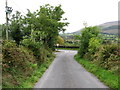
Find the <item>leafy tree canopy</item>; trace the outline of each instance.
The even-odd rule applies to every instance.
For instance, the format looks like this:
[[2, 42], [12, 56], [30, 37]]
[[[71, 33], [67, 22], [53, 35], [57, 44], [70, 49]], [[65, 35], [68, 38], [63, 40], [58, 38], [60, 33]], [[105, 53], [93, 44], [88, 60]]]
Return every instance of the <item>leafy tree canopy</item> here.
[[81, 34], [79, 38], [80, 38], [80, 49], [78, 53], [80, 56], [80, 57], [84, 57], [83, 56], [87, 51], [88, 53], [88, 49], [89, 43], [91, 40], [91, 38], [95, 38], [98, 37], [100, 30], [97, 26], [92, 26], [94, 27], [85, 27], [81, 32]]
[[23, 40], [24, 36], [26, 38], [31, 38], [35, 40], [33, 41], [39, 42], [43, 42], [43, 43], [46, 47], [50, 47], [50, 48], [54, 49], [54, 46], [57, 40], [57, 36], [59, 35], [59, 32], [64, 31], [65, 31], [64, 25], [65, 26], [66, 26], [70, 23], [66, 22], [65, 23], [66, 18], [62, 18], [62, 16], [65, 12], [62, 10], [61, 5], [57, 6], [52, 6], [48, 4], [45, 5], [41, 6], [40, 7], [40, 8], [34, 12], [31, 12], [28, 8], [28, 11], [26, 15], [24, 16], [22, 16], [20, 12], [17, 11], [16, 14], [13, 14], [10, 22], [10, 34], [13, 39], [14, 40], [15, 40], [17, 44], [21, 44], [19, 43]]

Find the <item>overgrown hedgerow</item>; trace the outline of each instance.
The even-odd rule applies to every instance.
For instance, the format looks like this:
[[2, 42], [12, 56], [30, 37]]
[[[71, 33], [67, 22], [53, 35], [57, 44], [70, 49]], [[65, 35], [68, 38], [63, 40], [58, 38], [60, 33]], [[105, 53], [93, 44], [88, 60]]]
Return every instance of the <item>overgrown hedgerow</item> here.
[[[36, 58], [31, 50], [23, 46], [19, 46], [19, 48], [14, 42], [10, 41], [3, 41], [3, 45], [2, 52], [3, 56], [2, 65], [2, 87], [5, 88], [11, 88], [20, 87], [23, 83], [25, 81], [29, 79], [34, 73], [38, 68], [40, 69], [39, 67], [43, 64], [42, 63], [49, 61], [53, 59], [53, 57], [52, 53], [50, 53], [47, 49], [43, 48], [42, 49], [38, 49], [40, 53], [39, 53], [41, 58], [37, 59]], [[38, 63], [39, 61], [39, 65]]]
[[118, 71], [119, 59], [120, 61], [119, 55], [119, 51], [118, 44], [114, 42], [115, 43], [110, 43], [106, 44], [108, 43], [104, 44], [103, 42], [104, 40], [102, 38], [102, 34], [101, 36], [99, 28], [95, 27], [85, 27], [82, 31], [80, 37], [79, 35], [80, 39], [80, 49], [78, 50], [78, 54], [80, 58], [84, 58], [91, 61], [96, 64], [106, 69], [106, 70], [110, 70], [111, 72], [120, 74]]
[[114, 90], [120, 90], [118, 89], [119, 87], [119, 80], [120, 76], [116, 75], [118, 74], [113, 73], [108, 70], [107, 70], [104, 68], [97, 65], [93, 63], [89, 60], [83, 59], [78, 56], [80, 55], [75, 55], [75, 59], [76, 59], [78, 63], [82, 64], [83, 68], [84, 66], [86, 70], [92, 73], [98, 78], [99, 78], [100, 82], [101, 81], [110, 88], [112, 88]]
[[[11, 41], [4, 41], [3, 44], [3, 87], [19, 87], [23, 81], [27, 79], [29, 76], [33, 75], [35, 68], [39, 68], [45, 61], [45, 65], [49, 60], [50, 63], [53, 56], [52, 50], [56, 49], [54, 47], [54, 46], [56, 43], [57, 38], [60, 32], [65, 30], [64, 26], [66, 26], [70, 23], [66, 22], [67, 18], [62, 18], [62, 16], [65, 12], [62, 10], [61, 5], [57, 6], [52, 6], [48, 4], [44, 5], [39, 7], [41, 8], [32, 13], [28, 8], [28, 12], [27, 14], [23, 16], [18, 10], [16, 13], [17, 14], [13, 14], [10, 20], [9, 31], [9, 40], [11, 40]], [[9, 27], [5, 25], [1, 25], [5, 27], [3, 28], [2, 29], [3, 35], [1, 36], [6, 37], [6, 28]], [[11, 42], [13, 40], [17, 43]]]
[[[78, 51], [77, 58], [78, 58], [77, 60], [86, 67], [87, 67], [88, 70], [96, 75], [99, 79], [103, 81], [112, 88], [116, 88], [117, 87], [118, 89], [118, 81], [119, 81], [118, 79], [120, 75], [120, 73], [118, 69], [119, 67], [120, 62], [118, 61], [120, 61], [119, 52], [119, 48], [117, 43], [115, 42], [108, 43], [104, 43], [104, 39], [101, 38], [103, 38], [101, 34], [100, 35], [100, 31], [99, 28], [95, 27], [85, 27], [82, 31], [80, 37], [79, 35], [80, 41], [80, 47]], [[97, 69], [99, 70], [96, 69], [98, 67], [102, 68], [100, 69], [102, 70]], [[85, 59], [80, 59], [80, 58], [84, 58]], [[92, 65], [89, 65], [90, 64]], [[93, 67], [94, 66], [96, 67]]]
[[115, 43], [111, 44], [101, 45], [98, 51], [96, 52], [95, 53], [93, 57], [93, 62], [94, 62], [102, 67], [104, 67], [106, 69], [119, 74], [120, 76], [120, 73], [118, 71], [119, 62], [120, 58], [118, 54], [119, 54], [119, 51], [118, 44], [113, 44]]
[[[25, 48], [21, 46], [22, 47], [17, 47], [15, 43], [10, 41], [3, 41], [3, 45], [2, 52], [3, 56], [2, 63], [2, 78], [3, 76], [2, 80], [3, 78], [2, 82], [3, 82], [2, 86], [4, 87], [19, 86], [20, 84], [19, 80], [16, 79], [20, 78], [18, 79], [25, 77], [29, 77], [34, 70], [36, 66], [36, 64], [35, 57], [34, 57], [32, 52], [26, 48]], [[14, 85], [11, 85], [12, 84]]]

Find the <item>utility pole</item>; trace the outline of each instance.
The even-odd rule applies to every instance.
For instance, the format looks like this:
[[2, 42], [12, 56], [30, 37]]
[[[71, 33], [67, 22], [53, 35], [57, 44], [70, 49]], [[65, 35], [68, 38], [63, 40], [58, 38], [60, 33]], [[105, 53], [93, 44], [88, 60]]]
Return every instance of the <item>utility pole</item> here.
[[7, 0], [6, 1], [5, 3], [6, 5], [5, 9], [6, 7], [6, 12], [5, 10], [6, 14], [6, 38], [8, 41], [8, 23], [9, 17], [8, 19], [8, 14], [11, 14], [13, 9], [11, 8], [13, 7], [8, 7], [8, 5]]
[[8, 8], [7, 4], [7, 0], [6, 1], [6, 38], [8, 41], [8, 17], [7, 6]]

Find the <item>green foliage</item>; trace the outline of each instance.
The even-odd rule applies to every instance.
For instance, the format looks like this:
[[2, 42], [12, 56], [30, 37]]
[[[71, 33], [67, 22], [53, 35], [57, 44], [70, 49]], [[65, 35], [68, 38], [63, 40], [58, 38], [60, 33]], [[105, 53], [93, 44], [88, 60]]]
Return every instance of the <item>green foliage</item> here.
[[80, 38], [80, 51], [79, 49], [78, 54], [81, 56], [79, 57], [83, 57], [85, 53], [87, 53], [88, 52], [89, 42], [91, 38], [94, 38], [98, 36], [100, 31], [98, 27], [94, 26], [95, 27], [85, 27], [81, 32], [81, 34], [79, 38]]
[[22, 45], [23, 45], [33, 51], [34, 56], [36, 56], [36, 58], [39, 58], [40, 53], [39, 50], [41, 47], [41, 43], [39, 42], [35, 42], [30, 39], [25, 39], [22, 41]]
[[36, 58], [38, 65], [39, 65], [43, 62], [44, 62], [47, 57], [46, 58], [46, 54], [50, 53], [46, 50], [45, 49], [43, 45], [39, 42], [35, 42], [29, 39], [25, 39], [22, 41], [22, 45], [26, 46], [25, 47], [30, 49], [33, 53], [33, 54]]
[[22, 14], [21, 16], [20, 12], [17, 11], [16, 14], [13, 14], [11, 20], [10, 30], [10, 34], [13, 39], [14, 41], [15, 39], [15, 42], [19, 45], [21, 40], [23, 39], [23, 35], [21, 27], [24, 25], [21, 23], [22, 18]]
[[[46, 5], [40, 8], [40, 10], [42, 12], [39, 12], [42, 17], [47, 19], [46, 20], [46, 22], [44, 19], [44, 22], [43, 27], [44, 25], [43, 29], [47, 35], [47, 37], [45, 39], [45, 43], [50, 47], [53, 49], [55, 48], [53, 47], [56, 42], [57, 38], [56, 38], [58, 35], [60, 31], [65, 31], [65, 29], [63, 27], [67, 25], [69, 23], [61, 22], [62, 16], [64, 13], [65, 12], [61, 9], [61, 5], [55, 7], [48, 5]], [[42, 22], [43, 24], [43, 19]]]
[[108, 45], [101, 45], [101, 46], [97, 52], [95, 52], [94, 58], [94, 62], [99, 64], [100, 66], [106, 68], [104, 69], [110, 70], [116, 73], [119, 73], [120, 74], [118, 71], [119, 60], [120, 60], [118, 53], [119, 53], [118, 45], [116, 44], [112, 44]]
[[32, 74], [35, 68], [34, 64], [36, 64], [36, 62], [32, 52], [29, 50], [23, 47], [22, 46], [18, 48], [14, 42], [6, 41], [4, 41], [3, 44], [2, 52], [3, 56], [2, 63], [2, 69], [3, 77], [2, 75], [3, 85], [1, 86], [6, 87], [12, 87], [12, 85], [14, 85], [19, 86], [20, 84], [20, 82], [16, 79], [20, 78], [22, 79], [23, 77], [27, 77], [31, 75], [31, 72]]
[[110, 88], [115, 89], [119, 88], [119, 81], [118, 83], [120, 76], [116, 75], [118, 74], [113, 74], [113, 73], [107, 70], [106, 70], [103, 68], [97, 65], [92, 63], [91, 61], [83, 59], [80, 58], [79, 55], [76, 55], [75, 58], [78, 62], [79, 63], [83, 65], [87, 70], [97, 76], [100, 80], [101, 81], [105, 83], [103, 84], [105, 84], [110, 87]]
[[58, 36], [57, 39], [56, 45], [57, 44], [63, 45], [64, 43], [64, 39], [62, 37]]
[[[69, 25], [68, 24], [68, 22], [65, 22], [66, 18], [62, 18], [62, 16], [65, 12], [62, 10], [61, 5], [57, 6], [50, 6], [49, 4], [45, 4], [47, 5], [40, 6], [40, 9], [35, 11], [36, 12], [31, 12], [29, 9], [28, 12], [25, 16], [22, 16], [20, 12], [17, 11], [16, 13], [12, 15], [12, 17], [10, 21], [9, 30], [10, 30], [9, 32], [10, 38], [11, 36], [14, 41], [15, 39], [15, 42], [19, 45], [21, 41], [22, 41], [24, 36], [30, 37], [30, 35], [34, 32], [35, 35], [36, 33], [36, 39], [40, 41], [40, 40], [43, 41], [44, 44], [48, 47], [54, 50], [54, 44], [55, 46], [57, 39], [58, 34], [59, 36], [59, 32], [64, 31], [65, 31], [64, 25], [65, 26]], [[3, 36], [5, 36], [5, 31], [6, 26], [4, 24], [4, 27], [2, 27], [3, 32]], [[40, 33], [44, 33], [43, 35]]]
[[[99, 34], [99, 29], [96, 27], [85, 27], [82, 32], [80, 37], [79, 35], [78, 39], [79, 37], [80, 39], [80, 49], [79, 49], [77, 57], [82, 58], [80, 57], [87, 59], [87, 60], [91, 60], [91, 62], [90, 61], [86, 61], [81, 59], [77, 60], [82, 63], [89, 71], [93, 73], [100, 79], [112, 88], [117, 88], [118, 86], [118, 77], [116, 76], [120, 75], [119, 70], [118, 72], [119, 61], [120, 59], [118, 53], [119, 53], [118, 44], [116, 43], [111, 43], [113, 42], [107, 43], [105, 43], [105, 40], [103, 35]], [[90, 64], [92, 63], [96, 64], [94, 65]], [[110, 75], [112, 74], [117, 74], [115, 75]], [[87, 63], [88, 62], [89, 62], [91, 63]], [[99, 67], [101, 68], [96, 68]], [[115, 80], [112, 79], [114, 78]]]
[[21, 44], [30, 49], [34, 51], [35, 50], [40, 49], [38, 48], [42, 47], [43, 44], [40, 42], [36, 42], [28, 38], [29, 39], [25, 38], [27, 39], [23, 39], [23, 42], [22, 40]]
[[119, 41], [119, 37], [118, 36], [120, 35], [116, 34], [118, 35], [114, 34], [102, 34], [103, 38], [102, 36], [103, 40], [104, 45], [105, 44], [112, 43], [118, 43]]
[[49, 50], [47, 50], [48, 48], [45, 49], [45, 45], [43, 43], [42, 39], [46, 36], [43, 32], [39, 31], [32, 31], [31, 35], [29, 36], [31, 37], [24, 37], [24, 38], [21, 43], [21, 44], [32, 51], [34, 56], [36, 57], [38, 65], [39, 65], [47, 59], [47, 56], [51, 56], [53, 54], [49, 54], [52, 52]]
[[[2, 77], [3, 85], [2, 83], [3, 88], [8, 88], [15, 87], [13, 88], [20, 87], [27, 87], [29, 86], [24, 86], [24, 84], [26, 85], [30, 85], [28, 84], [30, 83], [31, 83], [31, 87], [33, 86], [36, 81], [37, 80], [38, 80], [40, 75], [41, 77], [44, 72], [48, 67], [50, 63], [53, 59], [53, 55], [51, 50], [47, 48], [48, 49], [42, 48], [44, 47], [40, 48], [38, 47], [42, 47], [39, 45], [34, 47], [30, 47], [30, 49], [27, 48], [27, 46], [29, 47], [30, 45], [33, 46], [36, 45], [38, 43], [34, 43], [35, 44], [33, 45], [33, 43], [34, 42], [28, 41], [25, 39], [23, 40], [26, 40], [26, 42], [23, 43], [25, 43], [25, 47], [21, 46], [18, 47], [15, 42], [9, 41], [4, 41], [3, 44], [3, 52], [2, 69], [3, 77], [2, 75], [3, 79]], [[37, 58], [39, 54], [39, 59], [36, 59], [36, 56]], [[27, 81], [30, 81], [29, 83]], [[33, 50], [35, 49], [36, 51]], [[33, 55], [36, 54], [38, 55]], [[26, 83], [22, 83], [25, 82], [26, 82]], [[29, 42], [30, 44], [28, 44]], [[38, 78], [35, 78], [36, 77]], [[31, 79], [32, 78], [34, 79]]]
[[15, 47], [16, 48], [17, 47], [15, 42], [11, 41], [4, 40], [3, 43], [2, 43], [5, 48], [14, 48]]
[[27, 81], [26, 79], [23, 83], [22, 81], [21, 87], [20, 85], [19, 88], [33, 88], [35, 84], [38, 80], [43, 74], [49, 66], [53, 60], [53, 58], [49, 59], [46, 63], [45, 61], [43, 64], [42, 63], [40, 67], [36, 68], [33, 74], [28, 78], [27, 77]]
[[0, 33], [2, 37], [2, 39], [5, 39], [5, 34], [6, 34], [5, 30], [6, 30], [5, 24], [1, 24], [0, 27]]
[[[7, 64], [10, 70], [12, 67], [16, 67], [17, 66], [18, 67], [25, 68], [28, 62], [34, 63], [35, 61], [35, 60], [33, 56], [31, 51], [23, 47], [18, 48], [15, 44], [14, 42], [10, 42], [6, 41], [8, 42], [4, 41], [3, 44], [3, 51], [2, 49], [3, 53], [2, 52], [3, 56], [3, 65], [5, 62], [6, 66]], [[23, 67], [21, 67], [22, 64]]]
[[89, 44], [88, 49], [89, 53], [93, 54], [97, 51], [101, 44], [101, 43], [100, 39], [94, 37], [89, 40]]
[[117, 70], [118, 70], [118, 64], [119, 64], [118, 62], [120, 58], [119, 57], [118, 52], [119, 54], [118, 49], [118, 45], [116, 43], [102, 44], [103, 39], [101, 39], [102, 37], [102, 35], [99, 35], [99, 29], [96, 27], [87, 27], [84, 29], [83, 30], [80, 37], [79, 36], [80, 40], [80, 48], [78, 52], [78, 55], [81, 57], [85, 58], [85, 59], [93, 61], [94, 63], [106, 69], [106, 70], [110, 70], [111, 72], [119, 74]]
[[64, 26], [66, 26], [69, 24], [66, 22], [61, 22], [62, 16], [64, 13], [65, 12], [61, 9], [61, 5], [57, 6], [53, 7], [55, 6], [50, 6], [48, 3], [47, 5], [41, 6], [40, 9], [33, 13], [29, 12], [31, 11], [29, 9], [28, 12], [23, 21], [25, 22], [23, 23], [27, 26], [23, 28], [25, 29], [24, 30], [26, 34], [27, 35], [29, 36], [31, 32], [31, 30], [38, 31], [39, 31], [43, 32], [46, 36], [42, 39], [44, 44], [49, 47], [53, 49], [55, 48], [53, 47], [56, 43], [57, 37], [60, 31], [64, 31], [64, 29], [65, 31]]
[[[14, 13], [13, 15], [10, 22], [9, 30], [9, 34], [13, 41], [4, 41], [3, 44], [3, 87], [20, 87], [23, 81], [24, 82], [27, 78], [25, 77], [30, 77], [34, 71], [36, 69], [40, 66], [45, 62], [48, 62], [52, 58], [53, 60], [53, 55], [52, 50], [54, 50], [54, 45], [55, 45], [60, 31], [65, 31], [64, 25], [65, 26], [69, 25], [68, 24], [67, 22], [63, 22], [67, 19], [63, 19], [62, 21], [62, 16], [64, 13], [65, 12], [61, 9], [61, 5], [57, 6], [50, 6], [49, 4], [42, 6], [41, 5], [40, 9], [32, 13], [29, 9], [28, 12], [24, 17], [17, 11], [15, 15]], [[5, 31], [6, 27], [4, 24], [2, 30], [4, 30], [3, 32], [5, 35]], [[32, 77], [31, 81], [32, 79], [33, 83], [36, 79], [36, 77], [34, 81]], [[48, 67], [48, 65], [45, 65], [45, 67]]]

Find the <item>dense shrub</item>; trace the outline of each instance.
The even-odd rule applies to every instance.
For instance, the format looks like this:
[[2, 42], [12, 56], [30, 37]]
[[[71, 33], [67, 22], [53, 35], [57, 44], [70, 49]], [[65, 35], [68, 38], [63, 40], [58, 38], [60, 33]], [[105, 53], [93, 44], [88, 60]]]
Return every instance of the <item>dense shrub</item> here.
[[[18, 82], [19, 81], [17, 77], [21, 77], [22, 81], [25, 77], [25, 75], [27, 76], [31, 75], [31, 74], [36, 66], [40, 66], [44, 61], [46, 62], [51, 60], [51, 57], [53, 57], [51, 49], [52, 50], [56, 49], [54, 47], [54, 46], [56, 43], [57, 38], [60, 32], [65, 30], [64, 26], [66, 26], [70, 23], [64, 21], [68, 18], [62, 19], [62, 16], [65, 12], [61, 9], [61, 5], [57, 6], [52, 6], [48, 4], [43, 6], [42, 7], [41, 5], [39, 9], [32, 13], [29, 9], [28, 12], [25, 16], [22, 16], [18, 11], [14, 14], [12, 16], [9, 27], [10, 28], [9, 33], [10, 37], [12, 37], [11, 39], [15, 41], [17, 43], [17, 47], [16, 44], [14, 42], [8, 41], [4, 41], [3, 44], [3, 77], [6, 77], [4, 78], [3, 79], [3, 86], [5, 87], [14, 86], [12, 85], [7, 85], [11, 82], [13, 82], [15, 86], [15, 84], [20, 85]], [[5, 33], [3, 33], [3, 34], [5, 38]]]
[[89, 40], [89, 44], [88, 49], [89, 53], [93, 54], [97, 51], [101, 44], [101, 40], [97, 38], [92, 38]]
[[95, 27], [86, 27], [81, 31], [80, 40], [80, 47], [78, 53], [81, 58], [85, 55], [83, 54], [86, 54], [88, 52], [89, 42], [91, 38], [95, 38], [98, 37], [100, 31], [98, 27], [94, 26]]
[[33, 51], [34, 56], [37, 58], [39, 58], [40, 54], [39, 48], [43, 47], [41, 46], [43, 45], [39, 42], [36, 42], [30, 39], [25, 39], [22, 41], [22, 45], [26, 47], [27, 48], [28, 48]]
[[97, 51], [98, 51], [101, 44], [101, 39], [100, 39], [96, 37], [97, 38], [94, 37], [89, 40], [88, 52], [85, 53], [84, 58], [92, 61], [94, 59], [94, 55], [96, 52]]
[[[13, 86], [10, 84], [13, 84], [17, 86], [18, 86], [21, 84], [17, 81], [20, 81], [17, 79], [26, 79], [22, 77], [27, 77], [25, 78], [29, 77], [34, 70], [37, 66], [35, 59], [32, 52], [29, 50], [21, 46], [22, 47], [17, 47], [15, 43], [10, 41], [4, 41], [3, 44], [2, 53], [3, 51], [2, 55], [3, 53], [2, 67], [3, 79], [2, 77], [3, 81], [3, 87], [8, 87]], [[12, 83], [9, 82], [14, 82]]]
[[[47, 62], [53, 59], [53, 55], [51, 49], [47, 48], [46, 49], [38, 44], [38, 43], [29, 42], [29, 43], [27, 42], [24, 47], [23, 45], [22, 47], [22, 45], [18, 47], [15, 42], [9, 41], [3, 41], [3, 48], [2, 53], [3, 51], [2, 69], [3, 74], [2, 77], [3, 77], [2, 79], [3, 85], [2, 83], [3, 88], [6, 87], [20, 87], [22, 83], [23, 82], [33, 75], [34, 71], [38, 68], [45, 62]], [[34, 46], [35, 45], [37, 46]]]
[[33, 52], [33, 54], [36, 58], [36, 60], [39, 65], [43, 62], [47, 60], [47, 58], [48, 58], [52, 56], [52, 52], [51, 49], [50, 50], [47, 46], [45, 49], [45, 46], [43, 46], [42, 42], [36, 42], [30, 39], [25, 39], [22, 41], [22, 45], [29, 49]]
[[102, 35], [100, 35], [99, 30], [99, 28], [95, 27], [85, 27], [82, 31], [80, 37], [79, 35], [80, 41], [80, 48], [78, 52], [79, 57], [82, 58], [86, 58], [84, 59], [90, 60], [94, 63], [95, 63], [100, 66], [106, 69], [106, 70], [110, 70], [112, 72], [118, 73], [118, 69], [119, 59], [120, 59], [118, 54], [119, 52], [118, 48], [118, 44], [116, 43], [111, 43], [113, 42], [108, 43], [107, 41], [106, 44], [102, 38]]
[[117, 72], [118, 68], [119, 61], [120, 59], [118, 53], [119, 55], [118, 45], [116, 44], [108, 44], [104, 45], [101, 45], [101, 46], [97, 52], [95, 52], [94, 57], [94, 62], [96, 62], [101, 66], [108, 70], [110, 70], [116, 72]]
[[56, 44], [63, 45], [64, 44], [64, 40], [60, 35], [59, 37], [58, 35]]

